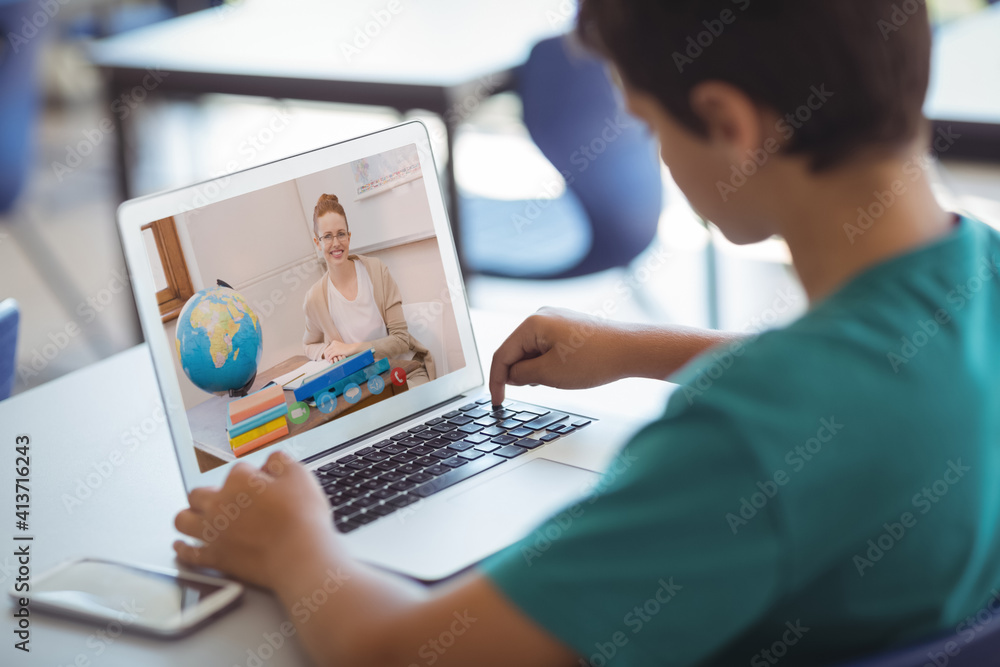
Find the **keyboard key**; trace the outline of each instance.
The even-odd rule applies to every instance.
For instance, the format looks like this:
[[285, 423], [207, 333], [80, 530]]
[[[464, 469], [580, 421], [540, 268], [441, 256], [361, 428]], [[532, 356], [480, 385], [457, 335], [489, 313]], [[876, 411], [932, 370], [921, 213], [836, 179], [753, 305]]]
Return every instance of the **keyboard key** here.
[[462, 440], [466, 434], [459, 432], [453, 432], [447, 433], [442, 435], [443, 438], [451, 441], [455, 441]]
[[432, 475], [420, 472], [410, 476], [407, 480], [422, 484], [430, 481], [435, 478]]
[[398, 433], [392, 436], [390, 436], [390, 440], [393, 441], [399, 441], [409, 437], [409, 434], [405, 432], [401, 432], [403, 433]]
[[386, 500], [391, 498], [398, 494], [394, 490], [386, 488], [382, 488], [373, 492], [371, 496], [380, 500]]
[[483, 405], [490, 402], [491, 401], [491, 397], [485, 397], [476, 400], [476, 404], [479, 405]]
[[511, 429], [520, 427], [523, 423], [513, 419], [509, 419], [502, 422], [498, 425], [500, 428], [507, 429]]
[[369, 479], [358, 486], [361, 488], [369, 491], [373, 491], [382, 488], [383, 484], [375, 479]]
[[513, 420], [519, 422], [523, 423], [532, 421], [540, 417], [532, 412], [524, 411], [516, 414], [512, 417]]
[[516, 444], [521, 447], [529, 449], [533, 449], [543, 444], [541, 440], [530, 438], [521, 438]]
[[448, 422], [444, 422], [446, 423], [439, 424], [432, 427], [432, 431], [433, 430], [439, 433], [446, 433], [455, 430], [456, 426]]
[[478, 408], [478, 404], [474, 402], [464, 405], [459, 408], [460, 411], [464, 412]]
[[502, 435], [505, 433], [505, 430], [496, 426], [492, 426], [486, 428], [481, 431], [481, 434], [486, 436], [491, 437]]
[[[479, 444], [488, 440], [490, 436], [486, 435], [482, 433], [476, 433], [478, 434], [466, 435], [464, 441], [474, 444]], [[495, 434], [497, 435], [503, 434], [501, 433]]]
[[474, 423], [484, 427], [492, 426], [498, 423], [498, 420], [492, 417], [487, 416], [479, 419], [476, 419]]
[[533, 413], [539, 416], [549, 414], [550, 410], [543, 408], [535, 406], [526, 405], [521, 407], [521, 410], [524, 411]]
[[475, 449], [487, 453], [492, 452], [500, 448], [500, 445], [490, 442], [486, 442], [475, 446]]
[[358, 460], [359, 461], [352, 461], [345, 465], [346, 467], [354, 470], [362, 470], [367, 468], [368, 464], [362, 461]]
[[333, 461], [335, 462], [328, 463], [318, 468], [318, 471], [326, 472], [335, 468], [339, 465], [339, 461]]
[[490, 415], [495, 418], [503, 420], [508, 419], [516, 414], [513, 410], [502, 409], [498, 410], [490, 411]]
[[496, 451], [492, 454], [505, 458], [512, 458], [520, 455], [529, 450], [515, 445], [508, 445]]
[[363, 460], [373, 463], [377, 463], [386, 459], [390, 458], [390, 454], [379, 451], [374, 452], [364, 456]]
[[589, 425], [592, 421], [588, 419], [580, 419], [572, 422], [572, 427], [580, 428]]
[[365, 455], [373, 453], [376, 450], [372, 447], [365, 447], [361, 449], [354, 452], [354, 455], [361, 457], [365, 456]]
[[404, 494], [390, 500], [386, 503], [389, 505], [396, 508], [401, 508], [418, 501], [420, 497], [413, 496], [408, 494]]
[[519, 437], [519, 438], [531, 435], [531, 434], [535, 432], [531, 429], [523, 427], [519, 427], [509, 431], [508, 434], [515, 437]]
[[422, 445], [425, 441], [412, 437], [408, 436], [406, 439], [398, 441], [401, 446], [410, 447], [418, 446]]
[[378, 518], [376, 515], [365, 512], [352, 517], [352, 520], [362, 525], [370, 523]]
[[426, 421], [425, 425], [430, 427], [435, 425], [440, 424], [446, 421], [443, 417], [439, 417]]
[[381, 448], [380, 451], [387, 454], [392, 455], [396, 455], [401, 454], [407, 451], [406, 447], [400, 445], [392, 444]]
[[558, 438], [561, 437], [559, 433], [548, 433], [542, 436], [541, 435], [541, 440], [545, 442], [549, 442]]
[[366, 512], [380, 517], [386, 516], [393, 513], [397, 508], [385, 505], [379, 505], [369, 508]]
[[466, 440], [454, 442], [449, 445], [449, 448], [457, 452], [465, 451], [466, 450], [472, 448], [475, 443], [470, 442]]
[[405, 464], [399, 466], [396, 471], [403, 474], [412, 474], [422, 471], [423, 466], [413, 463]]
[[440, 460], [446, 459], [451, 457], [455, 453], [449, 448], [445, 448], [436, 450], [429, 455]]
[[414, 460], [418, 456], [407, 451], [403, 452], [394, 456], [389, 460], [399, 463], [408, 463]]
[[418, 464], [422, 467], [426, 467], [437, 463], [439, 459], [429, 456], [424, 456], [417, 459], [412, 463]]
[[384, 472], [393, 470], [398, 464], [396, 462], [388, 461], [382, 461], [373, 465], [374, 469]]
[[452, 419], [450, 418], [458, 417], [461, 413], [461, 412], [457, 410], [453, 410], [442, 415], [445, 419]]
[[393, 442], [392, 440], [388, 439], [379, 442], [373, 445], [371, 445], [377, 449], [381, 449], [381, 448], [392, 444]]
[[460, 453], [459, 456], [468, 460], [474, 460], [479, 458], [485, 455], [485, 453], [476, 449], [471, 449]]
[[376, 478], [377, 481], [387, 484], [391, 482], [395, 482], [403, 479], [407, 473], [403, 473], [398, 470], [388, 471]]
[[426, 442], [426, 446], [438, 449], [449, 446], [451, 444], [452, 440], [445, 438], [437, 438], [437, 439]]
[[328, 470], [323, 473], [323, 476], [329, 478], [338, 478], [345, 477], [353, 473], [352, 469], [341, 466], [339, 466], [332, 469]]
[[389, 485], [389, 488], [400, 492], [408, 490], [418, 485], [417, 483], [406, 480], [400, 480]]
[[362, 496], [366, 494], [367, 490], [356, 487], [352, 487], [343, 490], [343, 494], [347, 497], [353, 498], [357, 498]]
[[371, 468], [363, 470], [357, 472], [358, 476], [359, 475], [366, 478], [370, 478], [377, 477], [381, 472], [381, 471]]
[[448, 468], [440, 464], [436, 464], [431, 466], [430, 466], [424, 470], [425, 473], [436, 476], [444, 473], [448, 471]]
[[472, 419], [478, 419], [486, 417], [489, 413], [488, 411], [480, 408], [476, 408], [478, 409], [470, 410], [465, 412], [465, 416], [466, 416]]
[[419, 456], [424, 456], [430, 454], [434, 449], [428, 446], [419, 446], [410, 449], [408, 453]]
[[484, 456], [461, 467], [450, 471], [414, 489], [412, 493], [417, 496], [424, 498], [494, 467], [504, 462], [504, 459], [492, 456], [488, 457]]
[[467, 464], [468, 462], [466, 459], [456, 456], [443, 461], [443, 465], [452, 468], [457, 468]]
[[438, 433], [433, 430], [428, 430], [416, 434], [413, 436], [419, 440], [431, 440], [438, 437]]
[[355, 455], [349, 455], [341, 457], [336, 461], [341, 464], [345, 464], [352, 461], [359, 460], [360, 457]]
[[492, 438], [492, 442], [501, 445], [507, 445], [515, 442], [518, 438], [508, 435], [503, 435]]
[[460, 432], [467, 434], [473, 434], [483, 429], [483, 427], [474, 423], [470, 423], [462, 426], [457, 429]]
[[574, 428], [568, 424], [561, 424], [556, 432], [564, 435], [574, 430]]
[[373, 505], [378, 504], [378, 500], [369, 496], [365, 496], [355, 500], [349, 505], [346, 507], [352, 507], [362, 509], [369, 507]]
[[567, 414], [553, 411], [532, 421], [525, 423], [525, 427], [535, 430], [540, 430], [569, 417]]
[[447, 422], [456, 426], [462, 426], [470, 423], [474, 421], [471, 417], [466, 416], [462, 415], [451, 419]]
[[408, 432], [412, 434], [420, 432], [425, 430], [429, 427], [423, 424], [419, 424], [409, 429], [408, 428]]

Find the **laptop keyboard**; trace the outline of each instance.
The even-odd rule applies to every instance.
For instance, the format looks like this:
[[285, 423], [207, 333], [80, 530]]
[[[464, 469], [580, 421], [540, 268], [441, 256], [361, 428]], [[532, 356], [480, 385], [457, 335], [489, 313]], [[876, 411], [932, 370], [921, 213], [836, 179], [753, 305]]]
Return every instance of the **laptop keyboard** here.
[[490, 404], [490, 398], [486, 397], [462, 406], [386, 439], [325, 464], [314, 471], [329, 499], [336, 528], [346, 533], [399, 510], [587, 425], [591, 420], [509, 400], [496, 410]]

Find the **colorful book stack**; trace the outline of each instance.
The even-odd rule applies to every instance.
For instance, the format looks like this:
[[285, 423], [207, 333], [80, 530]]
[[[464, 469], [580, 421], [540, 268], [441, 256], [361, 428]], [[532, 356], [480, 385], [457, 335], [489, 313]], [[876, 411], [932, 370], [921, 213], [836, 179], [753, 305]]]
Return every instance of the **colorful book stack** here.
[[297, 401], [307, 400], [322, 392], [328, 391], [336, 396], [342, 394], [347, 385], [353, 383], [363, 386], [373, 375], [379, 375], [389, 370], [389, 361], [386, 357], [375, 362], [374, 355], [374, 350], [369, 349], [346, 358], [327, 369], [304, 379], [300, 387], [294, 390], [294, 396]]
[[258, 448], [288, 434], [288, 428], [286, 416], [288, 410], [281, 387], [273, 385], [247, 396], [231, 402], [229, 406], [227, 429], [230, 444], [235, 455], [240, 456]]

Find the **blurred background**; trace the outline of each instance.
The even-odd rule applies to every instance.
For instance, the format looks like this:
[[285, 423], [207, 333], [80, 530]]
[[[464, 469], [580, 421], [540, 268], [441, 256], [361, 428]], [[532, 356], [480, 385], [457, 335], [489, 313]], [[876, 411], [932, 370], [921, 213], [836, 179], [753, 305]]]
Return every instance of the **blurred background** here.
[[[655, 148], [641, 127], [619, 116], [604, 70], [558, 37], [572, 27], [576, 5], [572, 0], [490, 3], [379, 1], [245, 0], [223, 4], [208, 1], [0, 0], [0, 302], [11, 297], [19, 304], [16, 345], [0, 326], [0, 386], [5, 367], [17, 394], [142, 342], [116, 230], [115, 209], [125, 198], [188, 185], [416, 118], [426, 122], [451, 205], [472, 307], [522, 316], [548, 303], [619, 319], [666, 322], [749, 331], [783, 324], [807, 306], [780, 238], [750, 247], [734, 247], [696, 217], [655, 157]], [[942, 128], [957, 127], [961, 138], [938, 155], [934, 168], [943, 199], [990, 222], [1000, 220], [1000, 84], [1000, 8], [985, 0], [931, 0], [936, 29], [935, 82], [927, 112]]]

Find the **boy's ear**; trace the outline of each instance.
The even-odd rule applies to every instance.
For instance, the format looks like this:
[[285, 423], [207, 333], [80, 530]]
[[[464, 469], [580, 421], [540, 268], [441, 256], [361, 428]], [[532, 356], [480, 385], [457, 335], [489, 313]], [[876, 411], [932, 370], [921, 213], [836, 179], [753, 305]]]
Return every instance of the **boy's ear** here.
[[727, 152], [732, 151], [733, 161], [746, 159], [747, 152], [758, 148], [764, 139], [762, 128], [764, 120], [762, 110], [739, 88], [720, 81], [707, 81], [695, 86], [690, 95], [690, 103], [693, 111], [703, 122], [707, 132], [709, 142]]

